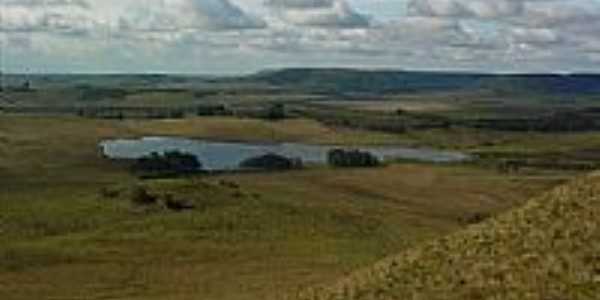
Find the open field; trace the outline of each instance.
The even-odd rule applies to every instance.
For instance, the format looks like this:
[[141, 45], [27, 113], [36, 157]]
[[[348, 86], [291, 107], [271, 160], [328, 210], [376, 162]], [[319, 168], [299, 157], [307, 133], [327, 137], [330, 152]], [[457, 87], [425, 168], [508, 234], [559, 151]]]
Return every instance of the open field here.
[[[149, 121], [110, 121], [65, 117], [49, 118], [2, 116], [0, 120], [0, 178], [3, 191], [0, 195], [0, 299], [199, 299], [272, 299], [318, 283], [327, 282], [428, 239], [455, 231], [465, 226], [464, 221], [476, 214], [493, 215], [519, 205], [522, 201], [564, 181], [570, 175], [562, 172], [533, 172], [529, 174], [510, 175], [474, 166], [435, 166], [424, 164], [400, 164], [366, 170], [342, 170], [319, 168], [284, 173], [244, 174], [216, 177], [146, 181], [141, 183], [152, 191], [195, 202], [194, 210], [175, 212], [159, 204], [144, 206], [132, 204], [128, 190], [139, 182], [128, 171], [101, 158], [97, 150], [97, 142], [104, 138], [152, 135], [172, 135], [216, 139], [262, 141], [270, 139], [314, 143], [367, 144], [394, 144], [406, 142], [406, 136], [346, 129], [333, 130], [313, 121], [291, 120], [275, 123], [253, 120], [222, 118]], [[100, 192], [104, 189], [120, 191], [116, 195], [107, 196]]]
[[[547, 296], [551, 299], [583, 299], [597, 287], [577, 281], [593, 272], [581, 261], [595, 263], [590, 236], [596, 237], [596, 178], [588, 178], [544, 196], [544, 192], [600, 166], [600, 128], [596, 76], [493, 75], [295, 69], [263, 72], [239, 78], [147, 75], [57, 75], [41, 76], [9, 75], [0, 102], [0, 300], [61, 299], [182, 299], [267, 300], [300, 293], [309, 299], [386, 299], [420, 297], [436, 299], [436, 285], [455, 293], [457, 299], [483, 298], [488, 295], [507, 296], [494, 289], [500, 275], [514, 287], [517, 298], [543, 289], [548, 274], [531, 273], [538, 268], [554, 274], [560, 287]], [[168, 136], [224, 141], [255, 142], [289, 142], [351, 146], [396, 145], [452, 150], [474, 155], [475, 162], [445, 165], [400, 161], [369, 169], [340, 169], [320, 165], [287, 172], [235, 173], [212, 176], [198, 174], [167, 179], [142, 180], [133, 175], [126, 162], [111, 161], [101, 155], [98, 143], [104, 139], [145, 137]], [[204, 105], [223, 107], [207, 113], [201, 109]], [[560, 263], [555, 269], [543, 262], [550, 259]], [[529, 277], [539, 279], [535, 284], [521, 285]], [[458, 266], [447, 261], [449, 257], [461, 262]], [[465, 279], [453, 282], [456, 272]], [[311, 294], [311, 287], [324, 286]], [[428, 287], [415, 293], [415, 286]]]

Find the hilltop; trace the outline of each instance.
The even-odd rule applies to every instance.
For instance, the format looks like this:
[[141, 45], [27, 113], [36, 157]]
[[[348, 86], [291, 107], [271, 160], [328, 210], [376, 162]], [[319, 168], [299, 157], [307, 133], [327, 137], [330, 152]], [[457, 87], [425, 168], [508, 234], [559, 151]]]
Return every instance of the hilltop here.
[[526, 206], [484, 223], [427, 244], [381, 262], [372, 268], [358, 272], [330, 287], [308, 291], [299, 298], [304, 299], [346, 299], [350, 300], [367, 299], [577, 299], [598, 299], [600, 289], [600, 177], [590, 176], [558, 188], [529, 202]]

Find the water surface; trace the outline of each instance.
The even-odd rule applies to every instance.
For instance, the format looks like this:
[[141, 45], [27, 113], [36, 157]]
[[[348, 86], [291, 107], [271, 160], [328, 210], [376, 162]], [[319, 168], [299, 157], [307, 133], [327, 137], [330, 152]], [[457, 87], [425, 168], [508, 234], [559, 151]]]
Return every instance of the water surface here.
[[176, 150], [196, 155], [202, 163], [204, 168], [210, 170], [233, 170], [238, 169], [239, 164], [246, 159], [270, 153], [274, 153], [290, 158], [300, 158], [305, 164], [324, 164], [327, 160], [327, 152], [332, 149], [337, 148], [358, 149], [370, 152], [384, 161], [403, 159], [440, 163], [458, 162], [469, 160], [469, 156], [461, 153], [419, 148], [412, 148], [397, 146], [379, 146], [343, 147], [331, 145], [313, 145], [297, 143], [244, 143], [222, 142], [170, 137], [146, 137], [139, 139], [119, 139], [107, 140], [100, 143], [101, 148], [105, 156], [114, 159], [136, 159], [154, 152], [162, 153]]

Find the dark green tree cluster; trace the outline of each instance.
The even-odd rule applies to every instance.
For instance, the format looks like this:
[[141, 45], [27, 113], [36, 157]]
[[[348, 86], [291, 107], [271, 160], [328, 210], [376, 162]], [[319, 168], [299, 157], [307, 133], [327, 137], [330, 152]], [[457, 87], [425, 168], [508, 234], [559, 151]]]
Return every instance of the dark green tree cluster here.
[[366, 151], [337, 149], [333, 149], [328, 152], [327, 160], [329, 164], [335, 167], [375, 167], [380, 165], [380, 160], [376, 156], [371, 153]]
[[271, 105], [266, 113], [266, 119], [273, 121], [281, 120], [286, 118], [286, 114], [285, 107], [283, 104], [279, 103]]
[[170, 173], [181, 174], [197, 172], [202, 169], [202, 165], [195, 155], [176, 151], [172, 151], [161, 154], [154, 152], [149, 155], [137, 159], [133, 167], [134, 171], [148, 173]]
[[199, 116], [229, 116], [233, 114], [233, 113], [227, 106], [223, 105], [216, 105], [212, 106], [207, 105], [203, 106], [198, 106], [196, 109], [196, 115]]
[[271, 153], [264, 155], [250, 158], [245, 160], [240, 163], [240, 168], [245, 169], [251, 169], [274, 170], [284, 170], [299, 169], [303, 167], [303, 162], [299, 159], [293, 159], [282, 156], [276, 154]]

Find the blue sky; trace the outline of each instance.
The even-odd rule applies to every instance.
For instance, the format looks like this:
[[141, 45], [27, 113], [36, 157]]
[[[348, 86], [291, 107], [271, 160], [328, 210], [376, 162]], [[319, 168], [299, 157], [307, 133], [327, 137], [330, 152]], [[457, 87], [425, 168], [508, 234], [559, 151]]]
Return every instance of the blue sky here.
[[596, 0], [242, 0], [1, 0], [0, 5], [0, 59], [2, 71], [11, 72], [106, 72], [226, 74], [248, 73], [267, 68], [300, 67], [348, 67], [423, 70], [462, 70], [492, 72], [600, 72], [600, 2]]

